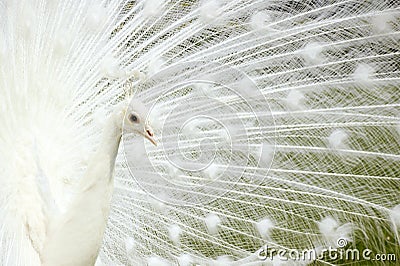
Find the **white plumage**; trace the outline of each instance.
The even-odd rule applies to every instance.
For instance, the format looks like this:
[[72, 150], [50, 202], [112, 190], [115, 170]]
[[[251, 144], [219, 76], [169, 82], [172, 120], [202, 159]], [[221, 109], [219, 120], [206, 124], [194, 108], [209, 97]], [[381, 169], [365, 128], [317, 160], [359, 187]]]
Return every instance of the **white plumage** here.
[[[286, 265], [295, 262], [277, 258], [273, 261], [260, 261], [256, 253], [262, 246], [286, 250], [303, 250], [315, 248], [319, 252], [328, 246], [337, 247], [339, 238], [350, 247], [400, 256], [399, 239], [400, 148], [399, 105], [400, 6], [396, 1], [348, 0], [326, 1], [263, 1], [253, 0], [155, 1], [151, 0], [65, 1], [50, 0], [16, 1], [0, 1], [0, 265], [92, 265], [96, 262], [108, 265], [257, 265], [261, 264]], [[310, 259], [298, 263], [348, 263], [345, 259], [337, 261], [324, 257]], [[155, 143], [152, 125], [160, 145], [155, 147], [142, 139]]]
[[41, 259], [42, 265], [94, 265], [100, 248], [109, 212], [111, 198], [113, 190], [113, 178], [114, 166], [122, 131], [122, 123], [125, 111], [116, 109], [106, 123], [101, 141], [98, 148], [90, 159], [85, 173], [73, 191], [71, 202], [65, 211], [48, 215], [48, 220], [45, 226], [45, 234], [43, 246], [38, 252]]

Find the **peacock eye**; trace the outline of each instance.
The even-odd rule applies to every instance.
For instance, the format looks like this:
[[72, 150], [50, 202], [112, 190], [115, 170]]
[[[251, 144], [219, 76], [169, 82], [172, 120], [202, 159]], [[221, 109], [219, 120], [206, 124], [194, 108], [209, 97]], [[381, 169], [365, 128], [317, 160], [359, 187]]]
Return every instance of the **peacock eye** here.
[[133, 114], [130, 114], [129, 116], [129, 120], [134, 123], [138, 123], [139, 119], [137, 115]]

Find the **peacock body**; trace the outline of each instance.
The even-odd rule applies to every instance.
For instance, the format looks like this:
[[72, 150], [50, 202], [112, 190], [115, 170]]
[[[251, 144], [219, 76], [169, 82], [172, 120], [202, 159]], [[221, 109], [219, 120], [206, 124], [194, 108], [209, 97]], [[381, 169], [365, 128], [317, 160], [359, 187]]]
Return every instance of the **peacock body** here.
[[[318, 1], [276, 0], [215, 0], [193, 1], [146, 0], [68, 1], [46, 0], [22, 1], [0, 0], [0, 171], [0, 265], [91, 265], [97, 260], [98, 265], [290, 265], [358, 263], [384, 263], [372, 260], [376, 254], [392, 254], [400, 259], [399, 237], [400, 217], [400, 74], [400, 3], [393, 1], [322, 0]], [[152, 126], [159, 145], [155, 146], [132, 133], [124, 114], [132, 109], [145, 116]], [[322, 251], [328, 248], [370, 250], [370, 257], [353, 260], [329, 256]], [[314, 249], [314, 255], [306, 259], [292, 259], [289, 252]], [[267, 248], [286, 251], [273, 259]]]

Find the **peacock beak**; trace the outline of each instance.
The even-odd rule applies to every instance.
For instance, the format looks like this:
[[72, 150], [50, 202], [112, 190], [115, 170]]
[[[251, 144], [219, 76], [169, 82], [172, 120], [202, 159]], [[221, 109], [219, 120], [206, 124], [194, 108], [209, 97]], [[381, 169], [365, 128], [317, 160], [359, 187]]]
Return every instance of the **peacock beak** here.
[[151, 127], [147, 125], [145, 126], [145, 130], [143, 134], [145, 138], [149, 140], [150, 142], [156, 146], [157, 146], [157, 143], [154, 137], [154, 133]]

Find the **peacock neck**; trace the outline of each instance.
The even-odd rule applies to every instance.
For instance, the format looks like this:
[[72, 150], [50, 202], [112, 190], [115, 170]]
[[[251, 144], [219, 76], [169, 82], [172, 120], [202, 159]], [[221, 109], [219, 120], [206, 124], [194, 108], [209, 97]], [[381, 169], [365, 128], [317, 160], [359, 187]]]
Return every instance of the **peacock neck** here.
[[108, 217], [113, 189], [113, 175], [115, 162], [122, 134], [121, 129], [123, 118], [123, 112], [115, 112], [108, 118], [103, 131], [101, 141], [96, 151], [92, 156], [89, 163], [84, 176], [77, 185], [74, 197], [68, 209], [64, 212], [52, 218], [48, 227], [47, 236], [44, 247], [40, 254], [43, 266], [59, 265], [60, 261], [66, 262], [62, 265], [94, 265], [97, 256], [100, 248]]
[[122, 120], [121, 116], [118, 112], [114, 112], [109, 118], [104, 129], [100, 145], [96, 153], [99, 155], [109, 155], [110, 162], [110, 166], [113, 168], [118, 151], [119, 146], [122, 134], [121, 126], [122, 124]]
[[101, 141], [97, 151], [96, 152], [96, 158], [104, 158], [104, 156], [107, 156], [109, 161], [108, 160], [110, 171], [108, 178], [109, 182], [113, 180], [113, 174], [115, 162], [117, 156], [122, 134], [122, 124], [124, 113], [121, 108], [117, 107], [108, 119], [104, 128]]
[[[107, 120], [104, 127], [102, 135], [101, 140], [97, 149], [90, 159], [86, 172], [85, 177], [82, 179], [80, 187], [81, 189], [85, 190], [89, 188], [95, 184], [99, 184], [103, 182], [112, 182], [115, 163], [122, 134], [122, 124], [123, 116], [122, 112], [118, 111], [114, 111]], [[99, 169], [103, 169], [104, 173], [98, 173]], [[105, 168], [103, 167], [108, 166]]]

